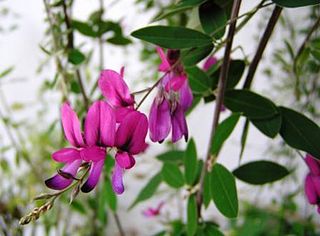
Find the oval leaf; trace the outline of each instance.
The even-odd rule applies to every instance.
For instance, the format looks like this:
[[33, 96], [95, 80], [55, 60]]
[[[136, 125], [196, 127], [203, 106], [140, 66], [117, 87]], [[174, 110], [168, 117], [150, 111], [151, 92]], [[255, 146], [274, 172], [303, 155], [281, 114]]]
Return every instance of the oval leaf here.
[[181, 57], [184, 65], [187, 66], [192, 66], [196, 64], [210, 54], [213, 49], [213, 44], [211, 44], [206, 46], [188, 49], [182, 51]]
[[262, 96], [248, 90], [230, 90], [225, 93], [224, 105], [229, 109], [234, 112], [242, 112], [244, 116], [253, 119], [262, 119], [269, 118], [273, 117], [279, 113], [277, 108], [273, 102], [266, 98]]
[[210, 181], [211, 185], [211, 195], [214, 202], [218, 210], [225, 216], [229, 218], [235, 218], [238, 214], [238, 201], [236, 185], [234, 176], [223, 166], [217, 163], [212, 168]]
[[260, 185], [272, 182], [279, 180], [283, 178], [289, 174], [289, 171], [284, 167], [276, 163], [262, 160], [263, 161], [256, 161], [247, 163], [239, 167], [235, 170], [233, 172], [234, 175], [239, 179], [247, 183], [256, 185]]
[[181, 49], [202, 46], [209, 45], [212, 43], [212, 39], [208, 36], [198, 31], [182, 27], [162, 26], [149, 26], [151, 27], [142, 28], [133, 32], [131, 35], [136, 38], [158, 45], [165, 48], [177, 49]]
[[184, 184], [184, 180], [183, 175], [178, 166], [172, 163], [165, 163], [163, 166], [161, 173], [162, 173], [163, 180], [170, 186], [174, 188], [179, 188], [183, 186]]
[[195, 66], [196, 67], [192, 67], [186, 68], [186, 73], [187, 71], [189, 83], [193, 93], [196, 94], [206, 95], [210, 94], [210, 91], [209, 78], [204, 71]]
[[250, 120], [254, 125], [257, 129], [259, 129], [262, 133], [271, 138], [274, 138], [279, 132], [281, 127], [282, 119], [280, 114], [277, 114], [277, 115], [271, 118], [265, 119], [252, 119]]
[[194, 195], [191, 195], [188, 200], [187, 207], [187, 235], [190, 236], [194, 236], [197, 230], [198, 217], [197, 214], [197, 208], [196, 199]]
[[173, 150], [160, 154], [155, 157], [159, 160], [165, 162], [169, 162], [182, 163], [184, 159], [185, 152], [184, 151]]
[[285, 107], [280, 107], [282, 118], [282, 123], [281, 127], [280, 134], [286, 143], [290, 146], [297, 149], [307, 152], [320, 160], [320, 148], [319, 144], [320, 136], [320, 129], [318, 125], [308, 118], [300, 113]]
[[189, 144], [188, 142], [187, 148], [185, 154], [184, 160], [185, 172], [185, 179], [187, 184], [192, 186], [195, 181], [197, 176], [197, 165], [198, 167], [197, 158], [197, 154], [196, 147], [195, 143], [193, 139], [190, 139]]
[[283, 7], [287, 7], [291, 8], [307, 6], [320, 4], [320, 1], [318, 0], [271, 0], [275, 3]]

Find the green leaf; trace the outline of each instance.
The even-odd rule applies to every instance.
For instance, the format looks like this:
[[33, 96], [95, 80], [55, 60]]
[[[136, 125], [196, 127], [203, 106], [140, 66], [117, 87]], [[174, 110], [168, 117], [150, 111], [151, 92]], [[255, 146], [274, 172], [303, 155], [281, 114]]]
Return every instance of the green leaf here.
[[70, 205], [71, 208], [81, 214], [85, 215], [87, 212], [85, 207], [81, 202], [77, 200], [73, 200], [71, 204]]
[[165, 48], [178, 49], [191, 48], [193, 47], [204, 46], [212, 44], [212, 41], [210, 37], [198, 31], [182, 27], [164, 26], [149, 26], [151, 27], [142, 28], [133, 32], [131, 35], [136, 38], [158, 45]]
[[197, 212], [197, 207], [195, 195], [191, 195], [188, 200], [187, 207], [187, 235], [189, 236], [194, 236], [197, 230], [198, 217]]
[[181, 6], [187, 6], [194, 7], [199, 5], [206, 0], [181, 0], [178, 5]]
[[224, 236], [222, 232], [218, 229], [216, 225], [210, 222], [206, 222], [203, 230], [204, 236]]
[[111, 44], [123, 46], [133, 43], [132, 42], [130, 39], [126, 38], [121, 35], [117, 35], [111, 38], [107, 39], [107, 42], [111, 43]]
[[231, 134], [235, 127], [240, 117], [240, 114], [238, 113], [234, 113], [236, 114], [233, 114], [227, 118], [219, 124], [214, 135], [213, 141], [212, 141], [210, 153], [213, 155], [217, 155], [219, 152], [223, 144], [228, 138]]
[[182, 61], [185, 66], [191, 66], [195, 65], [210, 54], [213, 49], [213, 44], [212, 44], [204, 46], [188, 49], [182, 50], [181, 55]]
[[2, 78], [8, 75], [14, 70], [14, 66], [12, 66], [6, 69], [0, 73], [0, 78]]
[[199, 7], [199, 16], [201, 24], [202, 27], [205, 32], [210, 35], [213, 34], [213, 35], [216, 39], [220, 39], [224, 34], [225, 32], [225, 28], [227, 21], [227, 16], [224, 9], [223, 9], [217, 5], [212, 1], [207, 1], [200, 5]]
[[72, 27], [78, 31], [80, 33], [86, 36], [93, 37], [97, 37], [97, 34], [92, 28], [89, 24], [79, 21], [75, 20], [72, 20]]
[[247, 118], [243, 127], [241, 138], [241, 148], [239, 156], [239, 164], [241, 160], [243, 155], [246, 144], [249, 128], [249, 126], [250, 124], [248, 119]]
[[197, 175], [197, 154], [196, 147], [195, 143], [193, 139], [190, 139], [189, 144], [188, 142], [187, 148], [185, 154], [184, 163], [185, 169], [184, 174], [185, 172], [185, 179], [187, 184], [191, 186], [193, 185], [196, 179]]
[[159, 160], [165, 162], [182, 163], [184, 159], [185, 152], [184, 151], [172, 150], [161, 154], [155, 157]]
[[262, 119], [269, 118], [273, 117], [278, 114], [278, 110], [274, 103], [262, 96], [248, 90], [229, 90], [225, 93], [224, 104], [228, 109], [234, 112], [242, 112], [244, 116], [253, 119]]
[[279, 180], [283, 178], [289, 174], [289, 171], [284, 167], [276, 163], [268, 161], [262, 160], [258, 161], [255, 161], [247, 163], [239, 167], [235, 170], [233, 172], [234, 176], [235, 176], [239, 179], [247, 183], [255, 185], [260, 185], [272, 182]]
[[204, 178], [203, 189], [203, 202], [206, 209], [209, 205], [211, 200], [211, 191], [210, 174], [208, 173], [206, 173]]
[[129, 208], [130, 210], [140, 202], [144, 201], [152, 197], [161, 183], [162, 179], [162, 177], [161, 173], [157, 173], [156, 175], [152, 177], [150, 181], [143, 187], [134, 201]]
[[104, 186], [103, 188], [105, 201], [107, 202], [109, 208], [114, 212], [117, 210], [117, 197], [113, 190], [111, 182], [109, 178], [106, 178], [105, 181]]
[[280, 134], [286, 143], [290, 146], [294, 148], [299, 149], [308, 153], [319, 159], [320, 159], [320, 148], [319, 144], [320, 136], [320, 129], [318, 125], [308, 118], [302, 114], [288, 108], [280, 107], [282, 118], [282, 123], [281, 127]]
[[163, 180], [170, 186], [174, 188], [179, 188], [183, 186], [184, 184], [184, 180], [183, 175], [178, 166], [175, 164], [167, 162], [168, 163], [164, 163], [161, 173], [162, 173]]
[[189, 83], [193, 93], [198, 94], [202, 94], [202, 95], [206, 94], [210, 94], [209, 78], [204, 71], [195, 66], [196, 67], [190, 67], [185, 69], [188, 76]]
[[287, 7], [291, 8], [307, 6], [316, 5], [320, 3], [320, 1], [318, 0], [271, 0], [275, 3], [283, 7]]
[[238, 201], [236, 185], [234, 177], [225, 167], [220, 164], [216, 163], [212, 168], [210, 181], [211, 185], [211, 192], [212, 198], [218, 210], [225, 216], [229, 218], [233, 218], [237, 217], [238, 213]]
[[280, 114], [278, 114], [273, 117], [265, 119], [252, 119], [250, 120], [254, 125], [257, 129], [259, 129], [262, 133], [271, 138], [273, 138], [279, 133], [281, 126], [282, 119]]
[[85, 61], [85, 56], [82, 52], [77, 49], [71, 49], [68, 53], [68, 61], [73, 64], [76, 65], [78, 65]]
[[173, 6], [166, 9], [155, 17], [152, 21], [158, 21], [162, 19], [166, 18], [175, 14], [181, 13], [186, 11], [192, 9], [192, 6], [182, 6], [175, 4]]

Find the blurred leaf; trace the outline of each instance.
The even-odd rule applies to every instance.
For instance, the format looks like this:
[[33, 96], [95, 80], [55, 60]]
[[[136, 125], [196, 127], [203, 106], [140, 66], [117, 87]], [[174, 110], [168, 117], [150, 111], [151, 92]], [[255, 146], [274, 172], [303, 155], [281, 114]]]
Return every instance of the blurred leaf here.
[[8, 75], [14, 70], [14, 66], [12, 66], [6, 69], [0, 73], [0, 79]]
[[206, 0], [181, 0], [178, 5], [183, 6], [190, 6], [194, 7], [199, 5]]
[[82, 93], [81, 92], [81, 89], [79, 83], [77, 81], [73, 80], [72, 80], [70, 84], [70, 89], [73, 93], [78, 94]]
[[78, 65], [85, 61], [85, 56], [82, 52], [77, 49], [71, 49], [68, 53], [68, 61], [73, 64], [76, 65]]
[[21, 110], [26, 106], [22, 103], [16, 102], [11, 105], [11, 109], [15, 111]]
[[8, 160], [2, 159], [0, 161], [0, 165], [1, 169], [3, 172], [4, 173], [8, 173], [10, 169], [9, 166], [9, 165], [7, 161]]
[[213, 44], [212, 44], [204, 46], [188, 49], [182, 50], [181, 56], [183, 64], [186, 66], [191, 66], [195, 65], [210, 54], [213, 49]]
[[81, 214], [85, 215], [87, 212], [85, 207], [82, 202], [81, 202], [78, 200], [73, 200], [71, 204], [70, 205], [71, 208]]
[[320, 148], [319, 144], [320, 136], [320, 129], [318, 125], [308, 118], [302, 114], [288, 108], [280, 107], [282, 118], [282, 123], [280, 133], [282, 137], [287, 144], [292, 147], [306, 152], [310, 154], [319, 159], [320, 159]]
[[193, 185], [196, 179], [197, 175], [197, 152], [195, 143], [193, 139], [191, 138], [187, 146], [187, 148], [185, 154], [184, 160], [185, 172], [184, 170], [185, 175], [185, 179], [187, 184], [191, 186]]
[[225, 216], [229, 218], [233, 218], [237, 217], [238, 213], [238, 201], [236, 185], [234, 177], [225, 167], [220, 164], [215, 163], [212, 169], [210, 182], [211, 186], [211, 192], [212, 198], [218, 210]]
[[253, 119], [249, 120], [255, 125], [255, 127], [259, 129], [262, 133], [271, 138], [273, 138], [279, 133], [281, 126], [282, 119], [280, 114], [278, 114], [273, 117], [265, 119]]
[[132, 41], [130, 39], [126, 38], [121, 35], [115, 35], [114, 37], [107, 39], [107, 42], [112, 43], [110, 44], [124, 46], [132, 43]]
[[162, 180], [162, 175], [161, 173], [157, 173], [156, 175], [151, 178], [149, 182], [145, 185], [129, 208], [130, 209], [131, 209], [140, 202], [144, 201], [152, 197], [153, 195], [156, 191], [160, 184]]
[[220, 151], [221, 148], [224, 143], [229, 137], [234, 129], [240, 117], [240, 114], [238, 113], [234, 113], [219, 124], [215, 132], [211, 146], [211, 148], [210, 153], [213, 155], [217, 155]]
[[275, 3], [283, 7], [287, 7], [291, 8], [307, 6], [314, 5], [316, 5], [320, 3], [319, 0], [271, 0]]
[[114, 213], [117, 209], [117, 197], [114, 191], [113, 190], [111, 182], [109, 178], [107, 177], [105, 180], [104, 186], [102, 192], [104, 192], [103, 196], [108, 205], [108, 206]]
[[241, 138], [241, 148], [239, 158], [239, 162], [241, 161], [244, 151], [246, 144], [249, 128], [249, 126], [250, 124], [248, 119], [247, 118], [243, 127]]
[[260, 119], [269, 118], [273, 117], [278, 114], [278, 110], [276, 106], [268, 99], [259, 95], [248, 90], [228, 90], [225, 94], [224, 105], [229, 109], [234, 112], [242, 112], [244, 116], [253, 119]]
[[203, 236], [224, 236], [222, 232], [218, 229], [216, 225], [210, 222], [205, 222], [205, 225], [203, 231]]
[[190, 195], [188, 200], [187, 207], [187, 235], [190, 236], [196, 235], [195, 234], [197, 230], [198, 218], [197, 211], [197, 207], [195, 195]]
[[284, 167], [276, 163], [268, 161], [262, 160], [258, 161], [255, 161], [247, 163], [239, 167], [233, 171], [233, 174], [239, 179], [247, 183], [256, 185], [260, 185], [272, 182], [279, 180], [283, 178], [289, 174], [289, 171]]
[[219, 39], [223, 36], [225, 32], [225, 28], [227, 21], [227, 16], [223, 8], [222, 8], [217, 5], [212, 1], [207, 1], [205, 2], [199, 6], [199, 14], [201, 25], [203, 29], [206, 33], [210, 35], [213, 34], [214, 38]]
[[78, 31], [80, 33], [86, 36], [93, 37], [97, 37], [97, 34], [92, 28], [89, 24], [79, 21], [75, 20], [72, 20], [72, 27]]
[[161, 154], [155, 157], [159, 160], [165, 162], [171, 162], [182, 163], [184, 159], [185, 152], [184, 151], [172, 150]]
[[182, 27], [164, 26], [151, 26], [142, 28], [135, 31], [130, 34], [134, 37], [160, 46], [165, 48], [178, 49], [190, 48], [194, 47], [210, 45], [212, 44], [212, 40], [209, 36], [197, 31], [187, 28]]
[[164, 181], [170, 186], [174, 188], [179, 188], [183, 186], [184, 184], [184, 180], [183, 175], [181, 171], [177, 165], [172, 163], [166, 162], [166, 164], [165, 162], [161, 171], [162, 176]]
[[201, 95], [205, 94], [209, 94], [210, 92], [209, 82], [209, 78], [204, 71], [195, 66], [194, 67], [190, 67], [186, 68], [186, 73], [188, 74], [189, 84], [191, 88], [193, 93], [197, 94], [201, 94]]

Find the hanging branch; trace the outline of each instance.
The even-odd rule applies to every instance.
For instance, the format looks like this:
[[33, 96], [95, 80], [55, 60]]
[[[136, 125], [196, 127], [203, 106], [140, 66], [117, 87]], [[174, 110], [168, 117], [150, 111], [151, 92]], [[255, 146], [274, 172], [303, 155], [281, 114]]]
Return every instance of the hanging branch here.
[[197, 193], [197, 200], [198, 214], [201, 218], [201, 208], [203, 200], [202, 198], [204, 178], [208, 170], [209, 163], [211, 158], [210, 149], [213, 138], [219, 121], [220, 113], [223, 102], [224, 95], [227, 81], [230, 63], [230, 56], [232, 48], [233, 40], [236, 28], [237, 21], [235, 20], [238, 16], [241, 3], [241, 0], [234, 0], [232, 10], [230, 24], [228, 32], [225, 50], [223, 62], [219, 78], [218, 89], [218, 93], [216, 99], [216, 103], [215, 107], [214, 114], [209, 142], [208, 151], [207, 150], [206, 160], [201, 173], [200, 181], [199, 186], [199, 190]]

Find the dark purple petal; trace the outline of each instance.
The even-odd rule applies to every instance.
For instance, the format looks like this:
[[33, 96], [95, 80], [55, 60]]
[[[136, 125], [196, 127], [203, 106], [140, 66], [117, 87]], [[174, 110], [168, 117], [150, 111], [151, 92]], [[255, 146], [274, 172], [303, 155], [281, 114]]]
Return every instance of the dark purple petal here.
[[89, 109], [85, 122], [85, 137], [87, 145], [91, 146], [96, 145], [109, 146], [113, 146], [114, 144], [116, 126], [115, 115], [113, 110], [106, 102], [102, 101], [95, 101]]
[[217, 58], [213, 56], [210, 56], [205, 62], [203, 66], [203, 70], [206, 71], [208, 71], [211, 67], [212, 66], [217, 63]]
[[306, 177], [305, 182], [305, 193], [309, 203], [312, 204], [316, 204], [318, 201], [318, 196], [315, 189], [314, 183], [312, 179], [312, 175], [310, 174], [309, 173]]
[[132, 95], [130, 93], [129, 89], [127, 85], [120, 74], [112, 70], [104, 70], [103, 72], [102, 70], [98, 83], [99, 87], [103, 95], [112, 106], [117, 107], [124, 107], [134, 105], [134, 99]]
[[[67, 187], [72, 183], [73, 179], [68, 179], [58, 174], [57, 174], [52, 177], [46, 180], [45, 183], [47, 187], [56, 190], [61, 190]], [[72, 162], [65, 165], [62, 169], [62, 171], [68, 173], [73, 176], [76, 176], [77, 171], [80, 166], [82, 162], [82, 160], [76, 160]]]
[[187, 141], [188, 137], [188, 130], [184, 112], [181, 106], [178, 104], [174, 112], [171, 117], [172, 127], [172, 142], [175, 142], [179, 140], [184, 136], [186, 141]]
[[68, 140], [70, 144], [76, 147], [79, 147], [84, 146], [84, 142], [82, 137], [79, 120], [76, 114], [73, 110], [68, 103], [64, 103], [61, 108], [61, 116], [62, 124], [64, 131], [66, 139]]
[[162, 62], [159, 66], [159, 71], [166, 72], [170, 70], [170, 65], [164, 52], [162, 48], [160, 47], [156, 47], [156, 49], [160, 57]]
[[188, 80], [185, 80], [184, 84], [181, 87], [179, 93], [180, 91], [180, 95], [179, 102], [183, 110], [186, 111], [191, 107], [193, 99], [193, 96], [191, 88], [189, 87]]
[[305, 161], [308, 166], [310, 170], [313, 175], [317, 175], [320, 176], [320, 162], [311, 155], [309, 154], [307, 154], [305, 160]]
[[122, 194], [124, 192], [123, 179], [122, 181], [123, 175], [123, 170], [116, 162], [115, 165], [112, 176], [112, 185], [114, 192], [118, 194]]
[[133, 156], [126, 152], [117, 151], [115, 158], [117, 163], [120, 167], [124, 169], [128, 169], [132, 168], [135, 164], [135, 160]]
[[90, 146], [92, 147], [87, 147], [82, 149], [80, 152], [81, 157], [84, 161], [88, 162], [93, 161], [93, 162], [97, 162], [101, 160], [104, 160], [106, 155], [106, 149], [101, 147], [95, 146]]
[[148, 126], [148, 122], [147, 117], [143, 114], [137, 111], [132, 111], [134, 112], [130, 112], [120, 124], [117, 131], [116, 136], [116, 145], [120, 150], [125, 151], [133, 155], [143, 151], [146, 147], [145, 138], [147, 134]]
[[79, 150], [72, 148], [63, 148], [53, 153], [52, 156], [53, 160], [55, 160], [57, 162], [69, 163], [75, 161], [73, 160], [81, 159]]
[[151, 108], [149, 116], [149, 131], [150, 139], [154, 142], [162, 142], [168, 135], [170, 131], [171, 127], [170, 108], [169, 104], [167, 100], [163, 98], [159, 103], [160, 98], [155, 98], [151, 107]]
[[91, 165], [88, 179], [87, 180], [81, 188], [81, 191], [87, 193], [94, 189], [98, 182], [104, 165], [104, 160], [101, 160], [97, 162], [93, 162]]

